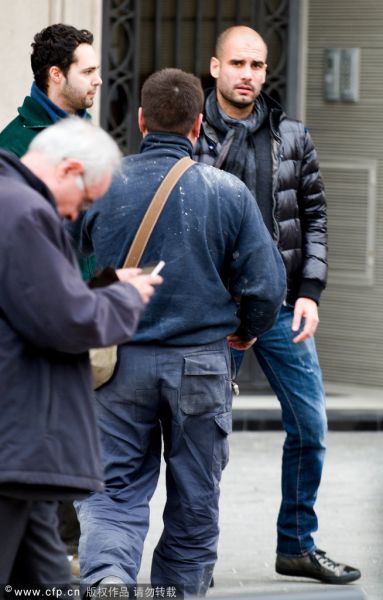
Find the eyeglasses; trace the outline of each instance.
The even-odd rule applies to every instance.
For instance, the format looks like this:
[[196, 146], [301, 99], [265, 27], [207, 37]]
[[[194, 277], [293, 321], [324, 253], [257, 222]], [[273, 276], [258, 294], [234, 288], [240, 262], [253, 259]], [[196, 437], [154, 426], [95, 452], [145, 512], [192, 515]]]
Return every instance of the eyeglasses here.
[[93, 204], [93, 200], [90, 196], [87, 187], [85, 183], [84, 175], [80, 173], [79, 177], [81, 178], [82, 185], [82, 189], [84, 193], [84, 198], [81, 204], [80, 209], [81, 211], [85, 211], [89, 209], [92, 205]]

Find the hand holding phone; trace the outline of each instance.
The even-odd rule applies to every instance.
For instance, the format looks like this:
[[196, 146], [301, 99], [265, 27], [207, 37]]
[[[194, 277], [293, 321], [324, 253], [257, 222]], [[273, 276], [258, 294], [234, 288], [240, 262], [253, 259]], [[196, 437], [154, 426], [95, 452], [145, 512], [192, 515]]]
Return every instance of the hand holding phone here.
[[155, 286], [162, 284], [163, 279], [157, 275], [165, 265], [165, 261], [159, 261], [159, 263], [148, 265], [144, 269], [130, 268], [125, 268], [117, 270], [116, 273], [121, 282], [129, 283], [135, 287], [139, 293], [143, 302], [146, 304], [149, 302], [155, 291]]

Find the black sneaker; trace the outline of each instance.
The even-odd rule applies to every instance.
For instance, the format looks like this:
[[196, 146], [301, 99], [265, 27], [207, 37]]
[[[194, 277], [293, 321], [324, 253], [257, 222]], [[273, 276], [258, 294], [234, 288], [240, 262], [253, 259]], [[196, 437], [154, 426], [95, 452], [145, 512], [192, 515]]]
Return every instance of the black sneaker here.
[[336, 584], [345, 584], [356, 580], [361, 577], [361, 572], [356, 568], [340, 563], [338, 563], [327, 557], [324, 551], [317, 549], [311, 553], [299, 556], [291, 555], [277, 554], [276, 565], [275, 567], [278, 574], [299, 577], [306, 577], [316, 579], [325, 583]]

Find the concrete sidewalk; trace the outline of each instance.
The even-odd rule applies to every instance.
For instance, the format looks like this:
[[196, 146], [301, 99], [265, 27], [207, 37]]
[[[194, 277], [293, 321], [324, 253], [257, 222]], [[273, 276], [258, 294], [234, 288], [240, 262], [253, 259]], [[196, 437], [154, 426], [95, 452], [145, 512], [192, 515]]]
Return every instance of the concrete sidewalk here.
[[[280, 499], [280, 467], [283, 432], [250, 432], [242, 431], [231, 434], [231, 459], [223, 475], [221, 490], [221, 530], [218, 561], [215, 570], [215, 587], [209, 591], [209, 596], [230, 595], [235, 598], [250, 594], [253, 599], [268, 593], [290, 593], [289, 598], [306, 600], [320, 591], [329, 596], [345, 587], [328, 586], [314, 581], [278, 576], [274, 570], [276, 534], [275, 525]], [[320, 527], [316, 540], [318, 547], [327, 551], [330, 557], [361, 568], [363, 578], [351, 586], [364, 590], [369, 600], [383, 600], [383, 433], [375, 432], [330, 432], [328, 436], [328, 452], [317, 505]], [[159, 487], [152, 501], [151, 525], [146, 544], [139, 580], [143, 583], [149, 583], [151, 555], [162, 529], [162, 512], [165, 498], [164, 475], [162, 471]]]
[[[329, 429], [337, 431], [353, 430], [374, 431], [383, 431], [383, 389], [381, 388], [332, 383], [326, 382], [325, 387]], [[235, 430], [255, 431], [262, 430], [281, 430], [280, 404], [270, 389], [270, 393], [262, 394], [250, 394], [242, 393], [233, 399], [233, 426]]]

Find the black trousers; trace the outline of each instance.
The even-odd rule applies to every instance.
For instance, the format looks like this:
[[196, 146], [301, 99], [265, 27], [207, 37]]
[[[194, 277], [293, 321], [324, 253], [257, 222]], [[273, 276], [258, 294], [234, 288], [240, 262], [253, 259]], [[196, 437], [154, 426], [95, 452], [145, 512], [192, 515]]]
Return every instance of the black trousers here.
[[0, 495], [0, 585], [8, 584], [14, 587], [31, 587], [35, 585], [53, 585], [70, 583], [70, 571], [65, 546], [58, 535], [57, 502], [14, 498]]

